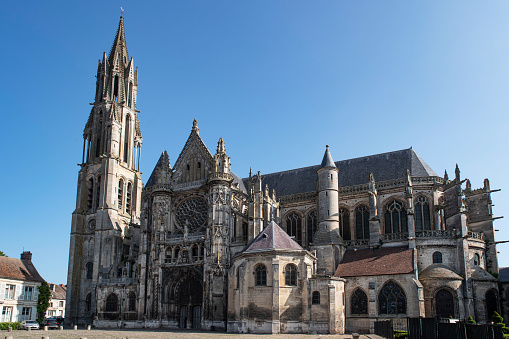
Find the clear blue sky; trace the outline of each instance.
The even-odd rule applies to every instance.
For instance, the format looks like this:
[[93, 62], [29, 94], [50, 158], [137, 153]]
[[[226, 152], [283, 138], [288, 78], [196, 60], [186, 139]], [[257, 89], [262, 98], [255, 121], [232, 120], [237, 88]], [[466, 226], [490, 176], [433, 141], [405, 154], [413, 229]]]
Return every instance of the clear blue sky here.
[[[193, 118], [198, 118], [201, 136], [212, 151], [222, 136], [235, 173], [245, 178], [251, 168], [266, 173], [319, 164], [328, 143], [335, 161], [411, 147], [441, 176], [446, 168], [451, 176], [458, 162], [463, 177], [470, 178], [474, 189], [482, 186], [484, 177], [503, 191], [493, 194], [495, 216], [507, 216], [496, 222], [497, 240], [509, 240], [508, 128], [509, 88], [509, 1], [272, 1], [155, 1], [149, 2], [131, 1], [4, 1], [0, 3], [0, 28], [2, 35], [0, 96], [2, 103], [2, 138], [0, 175], [3, 180], [0, 198], [2, 225], [0, 251], [17, 258], [23, 249], [33, 251], [35, 265], [46, 281], [66, 284], [71, 214], [75, 206], [77, 177], [82, 151], [82, 133], [93, 101], [97, 63], [105, 50], [109, 53], [123, 6], [128, 49], [139, 69], [138, 107], [144, 139], [141, 168], [145, 183], [163, 149], [168, 151], [172, 165], [189, 135]], [[509, 266], [509, 244], [498, 246], [500, 266]]]

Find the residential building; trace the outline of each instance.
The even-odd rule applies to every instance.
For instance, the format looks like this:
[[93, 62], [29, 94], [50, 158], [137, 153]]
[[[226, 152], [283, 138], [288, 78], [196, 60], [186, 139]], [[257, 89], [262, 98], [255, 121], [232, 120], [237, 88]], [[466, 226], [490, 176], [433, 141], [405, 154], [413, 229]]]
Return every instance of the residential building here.
[[0, 322], [20, 322], [24, 320], [35, 320], [37, 315], [38, 288], [44, 280], [39, 274], [32, 262], [32, 252], [26, 251], [21, 254], [21, 259], [10, 258], [5, 256], [0, 256], [0, 305], [1, 311], [0, 318]]
[[66, 289], [66, 285], [60, 284], [54, 284], [50, 283], [49, 286], [51, 293], [51, 297], [48, 308], [46, 312], [46, 317], [60, 317], [64, 318], [65, 316]]

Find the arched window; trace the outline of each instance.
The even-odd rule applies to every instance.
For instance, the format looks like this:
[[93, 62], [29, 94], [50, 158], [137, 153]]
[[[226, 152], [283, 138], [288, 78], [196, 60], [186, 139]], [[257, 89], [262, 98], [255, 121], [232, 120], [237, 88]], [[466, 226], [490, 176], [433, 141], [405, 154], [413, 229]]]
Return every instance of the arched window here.
[[312, 243], [313, 242], [314, 234], [316, 233], [317, 229], [317, 219], [316, 210], [313, 210], [308, 214], [307, 219], [307, 239], [308, 245]]
[[430, 206], [426, 198], [420, 195], [415, 204], [415, 225], [416, 231], [431, 230]]
[[293, 264], [287, 264], [285, 268], [285, 285], [288, 286], [297, 286], [297, 267]]
[[178, 262], [180, 253], [180, 249], [178, 246], [175, 250], [174, 255], [174, 261], [175, 263]]
[[236, 274], [236, 288], [239, 289], [240, 287], [240, 267], [237, 267]]
[[480, 255], [477, 253], [475, 253], [473, 259], [474, 266], [479, 266], [480, 264]]
[[320, 303], [320, 293], [318, 291], [314, 291], [312, 294], [312, 305], [319, 305]]
[[[96, 158], [100, 156], [101, 152], [101, 142], [102, 126], [102, 122], [100, 119], [98, 123], [98, 128], [96, 131], [96, 138], [95, 153]], [[99, 113], [102, 114], [102, 113], [103, 112]]]
[[91, 178], [88, 180], [88, 184], [87, 201], [87, 210], [91, 210], [93, 205], [93, 196], [94, 184], [94, 180], [95, 179]]
[[96, 195], [96, 202], [95, 200], [96, 209], [99, 208], [100, 199], [101, 183], [101, 176], [98, 176], [97, 180]]
[[287, 228], [287, 232], [290, 236], [294, 236], [295, 238], [294, 239], [297, 243], [301, 245], [302, 243], [302, 235], [301, 218], [297, 213], [293, 212], [287, 216], [286, 220]]
[[130, 114], [126, 115], [125, 127], [124, 140], [124, 157], [123, 161], [129, 165], [129, 151], [130, 139], [131, 131], [130, 133], [131, 127], [131, 119]]
[[356, 208], [355, 216], [356, 218], [356, 239], [369, 239], [370, 235], [369, 228], [369, 222], [370, 214], [369, 209], [367, 206], [363, 205]]
[[454, 306], [454, 299], [452, 294], [449, 290], [445, 289], [440, 289], [435, 296], [435, 313], [437, 317], [446, 318], [455, 317]]
[[385, 234], [395, 233], [399, 233], [408, 232], [407, 221], [407, 213], [405, 208], [402, 203], [396, 200], [392, 200], [387, 206], [385, 212]]
[[118, 209], [121, 213], [123, 209], [123, 191], [124, 183], [123, 179], [121, 179], [119, 180], [118, 191]]
[[344, 208], [340, 208], [339, 211], [340, 234], [343, 239], [346, 240], [350, 240], [351, 238], [350, 233], [349, 214], [348, 210]]
[[118, 75], [115, 75], [114, 79], [113, 94], [113, 99], [116, 101], [118, 101], [119, 83], [119, 79]]
[[379, 314], [395, 315], [400, 314], [406, 314], [406, 298], [404, 293], [401, 287], [393, 281], [388, 281], [381, 290], [378, 296], [379, 310]]
[[266, 286], [267, 284], [267, 271], [265, 265], [261, 264], [258, 264], [255, 269], [255, 285], [258, 286]]
[[88, 262], [86, 265], [86, 279], [92, 279], [93, 277], [93, 264], [92, 262]]
[[118, 310], [118, 297], [116, 296], [117, 295], [113, 293], [109, 295], [108, 296], [106, 300], [106, 312], [117, 312]]
[[87, 313], [91, 311], [91, 293], [88, 293], [85, 300], [85, 310]]
[[432, 256], [433, 262], [433, 264], [441, 264], [443, 262], [442, 259], [442, 253], [437, 251], [438, 252], [434, 252]]
[[365, 292], [359, 288], [358, 288], [352, 293], [351, 302], [351, 314], [355, 315], [368, 314], [368, 307], [367, 296]]
[[131, 214], [132, 210], [131, 212], [132, 192], [132, 186], [131, 182], [128, 182], [127, 186], [126, 203], [126, 212], [129, 214]]
[[494, 290], [490, 290], [486, 293], [485, 298], [486, 312], [486, 321], [489, 322], [491, 321], [494, 314], [494, 312], [499, 312], [498, 304], [498, 300], [496, 292]]
[[136, 295], [134, 292], [130, 292], [128, 296], [128, 311], [130, 311], [131, 312], [136, 311]]

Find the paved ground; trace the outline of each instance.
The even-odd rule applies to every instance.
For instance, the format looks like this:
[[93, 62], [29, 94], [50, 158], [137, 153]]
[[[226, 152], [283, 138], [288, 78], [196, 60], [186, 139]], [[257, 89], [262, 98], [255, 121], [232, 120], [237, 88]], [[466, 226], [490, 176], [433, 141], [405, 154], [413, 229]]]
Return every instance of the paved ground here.
[[[328, 338], [341, 339], [351, 339], [352, 335], [314, 335], [292, 334], [270, 335], [240, 334], [234, 334], [215, 332], [187, 331], [147, 330], [103, 330], [93, 329], [89, 331], [83, 330], [50, 330], [46, 332], [42, 330], [27, 331], [21, 330], [11, 332], [3, 331], [0, 332], [0, 339], [8, 338], [12, 335], [12, 339], [21, 338], [40, 339], [44, 337], [51, 339], [85, 339], [100, 339], [104, 338], [113, 339], [150, 339], [167, 338], [171, 339], [175, 338], [196, 339], [218, 339], [222, 338], [239, 339], [266, 339], [270, 338], [275, 339], [324, 339]], [[359, 339], [381, 339], [383, 338], [372, 334], [367, 335], [361, 335]]]

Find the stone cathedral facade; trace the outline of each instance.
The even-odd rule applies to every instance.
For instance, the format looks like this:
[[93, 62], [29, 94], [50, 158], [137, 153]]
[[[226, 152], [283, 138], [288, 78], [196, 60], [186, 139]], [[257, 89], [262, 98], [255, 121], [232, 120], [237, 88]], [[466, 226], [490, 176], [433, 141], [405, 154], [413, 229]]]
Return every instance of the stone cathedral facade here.
[[[494, 243], [491, 189], [487, 178], [481, 188], [473, 189], [468, 179], [462, 179], [457, 166], [453, 177], [439, 176], [411, 149], [334, 162], [328, 145], [320, 165], [267, 174], [250, 173], [243, 179], [232, 172], [224, 141], [220, 137], [213, 155], [200, 138], [198, 122], [194, 120], [189, 137], [172, 166], [165, 150], [144, 186], [140, 174], [140, 151], [143, 142], [137, 108], [138, 71], [127, 51], [122, 17], [111, 51], [99, 61], [95, 99], [85, 128], [81, 168], [79, 172], [76, 209], [73, 213], [70, 244], [66, 320], [69, 324], [92, 324], [98, 327], [157, 327], [220, 330], [249, 333], [319, 333], [370, 332], [376, 319], [392, 319], [403, 322], [408, 317], [472, 317], [480, 323], [486, 322], [499, 307], [497, 282], [492, 273], [498, 273], [497, 254]], [[318, 162], [322, 155], [311, 155], [310, 162]]]

